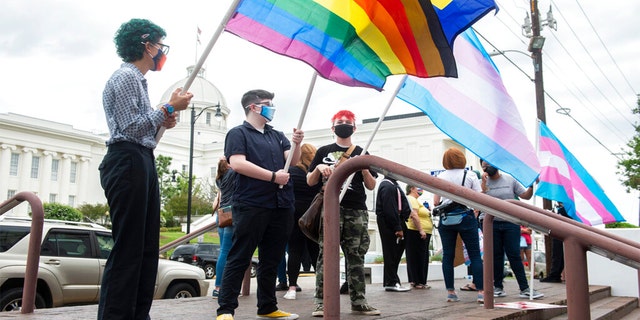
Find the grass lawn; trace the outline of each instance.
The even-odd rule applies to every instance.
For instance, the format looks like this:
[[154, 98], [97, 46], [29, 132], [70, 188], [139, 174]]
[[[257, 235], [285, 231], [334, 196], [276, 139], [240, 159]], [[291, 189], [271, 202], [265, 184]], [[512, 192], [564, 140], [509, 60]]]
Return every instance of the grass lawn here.
[[[180, 231], [168, 231], [160, 233], [160, 247], [185, 235], [185, 233]], [[220, 243], [219, 237], [217, 231], [206, 232], [203, 236], [199, 237], [204, 239], [200, 242], [216, 243]], [[166, 252], [166, 257], [169, 257], [173, 251], [173, 249]], [[190, 241], [192, 243], [198, 242], [200, 238], [196, 238]]]

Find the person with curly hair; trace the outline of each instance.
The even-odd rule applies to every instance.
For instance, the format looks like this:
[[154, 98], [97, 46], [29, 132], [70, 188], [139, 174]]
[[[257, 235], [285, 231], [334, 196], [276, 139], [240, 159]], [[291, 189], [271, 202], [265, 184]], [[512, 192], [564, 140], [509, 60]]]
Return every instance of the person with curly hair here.
[[103, 104], [110, 135], [106, 143], [108, 151], [99, 167], [100, 179], [109, 207], [114, 245], [105, 265], [101, 286], [97, 319], [148, 319], [155, 288], [159, 252], [160, 200], [158, 180], [153, 151], [156, 146], [155, 134], [161, 126], [172, 129], [176, 124], [175, 111], [185, 110], [193, 95], [189, 93], [182, 93], [180, 88], [176, 89], [167, 104], [155, 109], [150, 103], [145, 75], [149, 71], [161, 71], [170, 47], [162, 43], [166, 34], [164, 30], [150, 21], [143, 19], [133, 19], [120, 25], [114, 39], [117, 53], [124, 62], [107, 82], [103, 92]]

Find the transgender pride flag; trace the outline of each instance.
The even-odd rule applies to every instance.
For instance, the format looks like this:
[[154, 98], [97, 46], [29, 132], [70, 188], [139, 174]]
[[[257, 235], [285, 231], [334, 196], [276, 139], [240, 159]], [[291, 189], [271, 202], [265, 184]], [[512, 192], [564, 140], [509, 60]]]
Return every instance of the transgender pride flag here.
[[510, 174], [517, 180], [527, 186], [531, 185], [539, 174], [540, 166], [533, 146], [528, 139], [519, 113], [514, 102], [506, 90], [496, 67], [471, 29], [468, 29], [457, 37], [454, 43], [454, 54], [458, 68], [458, 78], [432, 78], [426, 79], [409, 76], [397, 96], [424, 112], [440, 130], [472, 152], [501, 170]]
[[535, 195], [562, 202], [569, 216], [576, 220], [589, 225], [595, 225], [611, 223], [625, 220], [597, 183], [577, 160], [553, 134], [544, 123], [540, 121], [539, 157], [542, 167], [539, 184]]

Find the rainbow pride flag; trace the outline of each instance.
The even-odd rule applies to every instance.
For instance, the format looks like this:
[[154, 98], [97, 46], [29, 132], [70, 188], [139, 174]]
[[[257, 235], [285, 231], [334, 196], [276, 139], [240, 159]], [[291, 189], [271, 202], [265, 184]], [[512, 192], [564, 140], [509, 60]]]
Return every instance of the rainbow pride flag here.
[[539, 128], [540, 133], [539, 146], [539, 158], [542, 166], [536, 195], [549, 199], [562, 202], [569, 216], [576, 220], [589, 225], [595, 225], [626, 221], [598, 184], [580, 163], [555, 136], [544, 123], [540, 121]]
[[454, 51], [459, 71], [458, 79], [446, 78], [425, 79], [412, 77], [407, 78], [397, 97], [423, 111], [440, 130], [472, 152], [501, 170], [510, 174], [521, 183], [527, 186], [532, 184], [538, 175], [540, 167], [533, 144], [529, 141], [521, 118], [515, 103], [505, 88], [497, 68], [471, 29], [467, 30], [456, 38]]
[[227, 31], [273, 51], [308, 63], [324, 78], [349, 86], [361, 86], [382, 89], [389, 74], [408, 74], [420, 77], [432, 77], [436, 76], [457, 77], [457, 72], [453, 53], [432, 3], [427, 0], [243, 0], [226, 26]]

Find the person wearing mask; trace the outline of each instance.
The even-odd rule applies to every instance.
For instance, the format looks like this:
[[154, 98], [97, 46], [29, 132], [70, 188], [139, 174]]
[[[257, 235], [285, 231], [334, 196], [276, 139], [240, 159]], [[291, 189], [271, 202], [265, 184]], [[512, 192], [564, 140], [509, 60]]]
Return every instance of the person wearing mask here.
[[[472, 271], [474, 288], [478, 291], [477, 300], [480, 304], [484, 302], [483, 280], [482, 261], [480, 251], [477, 219], [473, 210], [461, 204], [454, 204], [453, 200], [434, 194], [434, 206], [450, 205], [451, 211], [442, 214], [463, 215], [461, 222], [453, 225], [445, 225], [442, 220], [446, 217], [441, 216], [438, 227], [443, 247], [443, 256], [442, 267], [447, 293], [447, 302], [460, 302], [454, 287], [454, 261], [457, 238], [459, 234], [469, 255]], [[468, 173], [466, 169], [466, 157], [462, 151], [452, 147], [445, 151], [442, 162], [445, 171], [439, 174], [438, 178], [479, 192], [481, 190], [479, 181], [474, 173]]]
[[398, 268], [403, 254], [405, 250], [405, 240], [406, 222], [412, 210], [407, 199], [403, 196], [399, 186], [396, 180], [392, 178], [387, 177], [379, 183], [376, 201], [376, 212], [378, 229], [382, 244], [384, 264], [383, 269], [383, 285], [386, 291], [399, 292], [405, 292], [411, 289], [408, 287], [403, 287], [400, 283], [400, 279], [398, 275]]
[[297, 319], [299, 315], [279, 310], [275, 293], [275, 284], [278, 265], [282, 259], [293, 225], [294, 202], [293, 185], [289, 173], [283, 170], [288, 154], [293, 151], [291, 162], [298, 163], [300, 155], [300, 146], [305, 132], [295, 128], [292, 139], [296, 147], [291, 151], [291, 144], [284, 134], [268, 124], [273, 118], [276, 109], [273, 103], [274, 94], [264, 90], [251, 90], [244, 94], [241, 101], [246, 117], [244, 123], [229, 130], [225, 140], [225, 157], [237, 175], [236, 180], [236, 192], [232, 194], [234, 234], [224, 273], [218, 301], [217, 320], [232, 320], [237, 305], [244, 274], [257, 247], [260, 261], [257, 271], [257, 296], [258, 318], [277, 319]]
[[[232, 205], [231, 198], [235, 190], [235, 180], [236, 176], [235, 171], [233, 171], [224, 157], [219, 160], [215, 183], [219, 190], [218, 194], [219, 200], [219, 204], [218, 208], [223, 208]], [[214, 298], [218, 298], [221, 284], [224, 273], [224, 269], [231, 245], [235, 226], [231, 225], [230, 226], [217, 228], [219, 234], [220, 244], [220, 250], [216, 266], [216, 274], [215, 287], [212, 293]]]
[[[493, 227], [493, 245], [494, 253], [493, 257], [494, 269], [494, 297], [505, 297], [507, 294], [504, 290], [503, 282], [504, 278], [504, 273], [502, 267], [504, 264], [504, 257], [506, 255], [519, 286], [521, 298], [528, 298], [539, 299], [545, 295], [535, 290], [530, 289], [520, 254], [520, 226], [500, 218], [494, 216]], [[519, 183], [512, 177], [508, 175], [500, 173], [498, 169], [482, 159], [481, 164], [483, 170], [481, 187], [483, 193], [503, 200], [520, 198], [527, 200], [531, 198], [533, 194], [533, 187], [526, 188]]]
[[409, 219], [406, 223], [407, 229], [405, 235], [407, 268], [408, 278], [415, 289], [428, 289], [431, 287], [427, 284], [429, 265], [429, 245], [433, 229], [433, 224], [430, 211], [423, 204], [418, 201], [418, 197], [422, 195], [422, 189], [412, 185], [406, 185], [406, 192], [407, 198], [412, 209]]
[[[372, 191], [375, 187], [377, 174], [366, 169], [355, 173], [340, 204], [340, 244], [345, 257], [347, 270], [346, 276], [348, 284], [352, 313], [366, 315], [379, 315], [380, 311], [369, 305], [365, 297], [365, 288], [364, 257], [369, 248], [370, 240], [368, 233], [368, 215], [365, 188]], [[343, 157], [360, 155], [363, 150], [359, 145], [355, 147], [350, 155], [345, 155], [352, 145], [351, 135], [356, 131], [355, 116], [351, 111], [343, 110], [335, 114], [331, 120], [331, 128], [336, 136], [336, 142], [319, 148], [309, 168], [307, 179], [308, 185], [315, 185], [320, 182], [325, 182], [332, 174], [336, 163]], [[323, 234], [321, 231], [319, 241], [319, 252], [316, 269], [316, 279], [315, 308], [311, 316], [320, 317], [324, 316], [323, 300]]]
[[316, 147], [310, 144], [303, 144], [301, 147], [301, 154], [300, 161], [289, 169], [294, 188], [295, 202], [294, 227], [288, 242], [288, 256], [287, 265], [289, 284], [288, 290], [283, 298], [292, 300], [296, 298], [296, 292], [301, 290], [297, 283], [304, 254], [308, 251], [312, 260], [316, 262], [318, 254], [318, 244], [305, 236], [300, 229], [297, 222], [309, 207], [313, 199], [322, 187], [321, 181], [312, 187], [307, 184], [306, 177], [309, 167], [317, 151]]
[[181, 88], [175, 89], [167, 103], [159, 108], [153, 108], [150, 102], [145, 74], [149, 71], [161, 71], [170, 47], [162, 42], [167, 32], [147, 19], [131, 19], [120, 26], [114, 38], [117, 53], [124, 63], [112, 75], [106, 84], [103, 93], [103, 105], [110, 136], [106, 142], [107, 152], [99, 167], [101, 184], [110, 209], [110, 215], [114, 245], [105, 265], [101, 285], [97, 319], [148, 319], [154, 292], [158, 264], [160, 221], [160, 199], [158, 179], [153, 151], [157, 144], [155, 136], [160, 127], [173, 128], [176, 124], [175, 112], [186, 109], [193, 95], [187, 92], [181, 94]]

